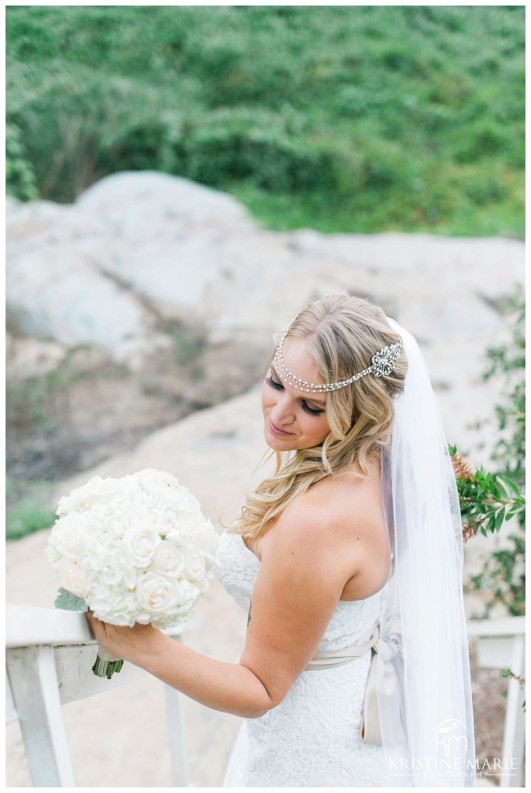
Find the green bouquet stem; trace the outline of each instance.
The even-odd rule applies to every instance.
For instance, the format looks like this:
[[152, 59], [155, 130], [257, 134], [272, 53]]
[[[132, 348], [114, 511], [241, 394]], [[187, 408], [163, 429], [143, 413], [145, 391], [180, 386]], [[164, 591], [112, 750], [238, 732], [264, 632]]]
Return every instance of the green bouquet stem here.
[[92, 668], [93, 672], [96, 676], [109, 679], [116, 673], [120, 672], [123, 666], [123, 660], [114, 658], [99, 646], [97, 658]]

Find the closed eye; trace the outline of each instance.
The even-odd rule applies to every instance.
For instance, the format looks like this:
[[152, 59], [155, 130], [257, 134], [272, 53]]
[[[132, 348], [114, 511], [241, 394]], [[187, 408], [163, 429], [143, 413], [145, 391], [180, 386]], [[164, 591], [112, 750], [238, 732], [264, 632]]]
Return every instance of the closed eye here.
[[[315, 416], [319, 416], [325, 412], [324, 408], [320, 409], [313, 408], [303, 399], [301, 402], [302, 408], [309, 414]], [[272, 375], [266, 378], [266, 383], [271, 387], [277, 390], [283, 390], [284, 388], [283, 384], [274, 379]]]
[[266, 378], [266, 383], [271, 387], [279, 390], [283, 390], [283, 386], [282, 383], [278, 382], [279, 381], [274, 380], [272, 376], [270, 376]]
[[317, 409], [311, 408], [303, 399], [302, 404], [302, 406], [305, 411], [312, 415], [317, 416], [322, 414], [325, 412], [324, 409]]

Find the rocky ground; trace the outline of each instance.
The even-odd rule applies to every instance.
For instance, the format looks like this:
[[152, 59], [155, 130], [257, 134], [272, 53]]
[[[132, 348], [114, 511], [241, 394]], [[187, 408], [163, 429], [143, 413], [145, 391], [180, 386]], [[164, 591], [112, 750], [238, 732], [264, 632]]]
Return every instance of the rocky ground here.
[[[443, 413], [447, 435], [476, 464], [488, 466], [495, 435], [492, 418], [503, 384], [498, 378], [484, 383], [485, 350], [506, 340], [511, 334], [500, 308], [523, 279], [523, 243], [500, 239], [450, 239], [421, 235], [324, 235], [308, 230], [279, 234], [258, 229], [240, 205], [224, 194], [160, 173], [113, 175], [94, 186], [71, 207], [42, 202], [32, 205], [8, 203], [8, 474], [13, 481], [46, 480], [52, 482], [50, 501], [94, 474], [117, 475], [151, 466], [174, 472], [199, 498], [205, 511], [219, 527], [239, 508], [247, 488], [264, 470], [254, 470], [264, 451], [256, 388], [275, 334], [306, 302], [323, 294], [346, 289], [374, 300], [417, 336], [426, 356]], [[81, 786], [170, 786], [161, 685], [148, 679], [64, 708], [77, 782]], [[218, 786], [239, 720], [186, 701], [191, 785]], [[51, 606], [56, 585], [43, 559], [46, 531], [7, 544], [7, 589], [9, 602]], [[216, 584], [198, 608], [204, 624], [185, 639], [191, 646], [225, 660], [237, 660], [245, 629], [243, 615]], [[473, 667], [478, 756], [500, 756], [505, 682]], [[29, 785], [17, 725], [8, 727], [7, 779], [10, 786]], [[473, 571], [499, 539], [478, 537], [466, 545], [466, 570]], [[116, 712], [128, 715], [112, 728], [112, 741], [102, 737], [100, 724], [114, 723]], [[466, 607], [471, 614], [479, 602], [469, 597]]]
[[151, 431], [245, 391], [260, 378], [274, 336], [308, 301], [322, 294], [346, 289], [380, 304], [418, 337], [437, 379], [435, 385], [452, 403], [448, 418], [456, 417], [456, 440], [461, 440], [463, 423], [459, 419], [463, 402], [473, 395], [477, 420], [487, 414], [500, 383], [483, 384], [486, 346], [501, 343], [508, 333], [499, 309], [523, 277], [523, 244], [508, 239], [462, 239], [392, 233], [373, 235], [322, 235], [307, 229], [283, 234], [258, 229], [241, 205], [227, 195], [176, 177], [149, 172], [114, 174], [91, 187], [72, 206], [40, 202], [24, 204], [8, 198], [7, 232], [8, 416], [8, 472], [18, 479], [60, 479], [78, 470], [84, 470], [118, 450], [128, 448]]

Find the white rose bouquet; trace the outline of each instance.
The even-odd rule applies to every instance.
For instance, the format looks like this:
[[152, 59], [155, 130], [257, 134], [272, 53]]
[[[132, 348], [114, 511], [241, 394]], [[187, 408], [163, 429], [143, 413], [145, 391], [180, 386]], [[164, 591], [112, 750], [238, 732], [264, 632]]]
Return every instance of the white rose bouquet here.
[[[218, 538], [212, 524], [202, 515], [198, 501], [172, 474], [152, 469], [147, 469], [119, 478], [94, 477], [86, 484], [60, 499], [57, 511], [58, 518], [52, 529], [46, 552], [47, 558], [58, 575], [61, 586], [55, 605], [60, 608], [82, 611], [92, 610], [97, 618], [113, 625], [132, 626], [137, 622], [163, 629], [186, 622], [200, 595], [206, 592], [214, 563]], [[96, 675], [110, 677], [121, 669], [123, 661], [111, 658], [100, 647], [93, 670]]]

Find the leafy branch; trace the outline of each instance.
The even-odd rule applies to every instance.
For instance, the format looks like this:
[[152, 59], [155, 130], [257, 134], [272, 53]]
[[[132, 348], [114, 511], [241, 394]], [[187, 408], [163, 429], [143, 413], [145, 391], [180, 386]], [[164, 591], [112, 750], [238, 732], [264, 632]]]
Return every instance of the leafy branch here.
[[[502, 677], [516, 680], [523, 689], [526, 684], [526, 680], [524, 676], [518, 675], [513, 672], [508, 668], [506, 668], [501, 670]], [[526, 710], [526, 699], [522, 703], [522, 708], [525, 713]]]
[[511, 317], [512, 337], [510, 341], [486, 351], [490, 364], [483, 378], [488, 381], [494, 375], [503, 376], [502, 402], [495, 407], [499, 434], [492, 453], [492, 459], [498, 471], [488, 474], [482, 469], [475, 472], [454, 447], [449, 447], [455, 472], [463, 523], [463, 536], [466, 541], [479, 532], [485, 536], [489, 533], [500, 532], [501, 527], [512, 518], [513, 531], [505, 537], [503, 545], [490, 553], [478, 574], [471, 576], [465, 585], [465, 590], [481, 593], [485, 611], [480, 618], [488, 618], [495, 607], [502, 605], [511, 616], [522, 616], [525, 612], [525, 499], [524, 493], [525, 478], [525, 301], [522, 286], [517, 286], [512, 297], [506, 300], [501, 312]]
[[522, 687], [525, 686], [526, 681], [523, 676], [517, 675], [508, 668], [506, 668], [501, 670], [501, 673], [504, 678], [508, 678], [515, 679]]
[[455, 446], [448, 446], [455, 474], [463, 524], [463, 537], [465, 541], [479, 532], [485, 536], [489, 533], [499, 532], [504, 522], [515, 516], [523, 517], [525, 513], [525, 498], [516, 482], [505, 474], [485, 472], [482, 467], [475, 472], [462, 456], [458, 454]]

